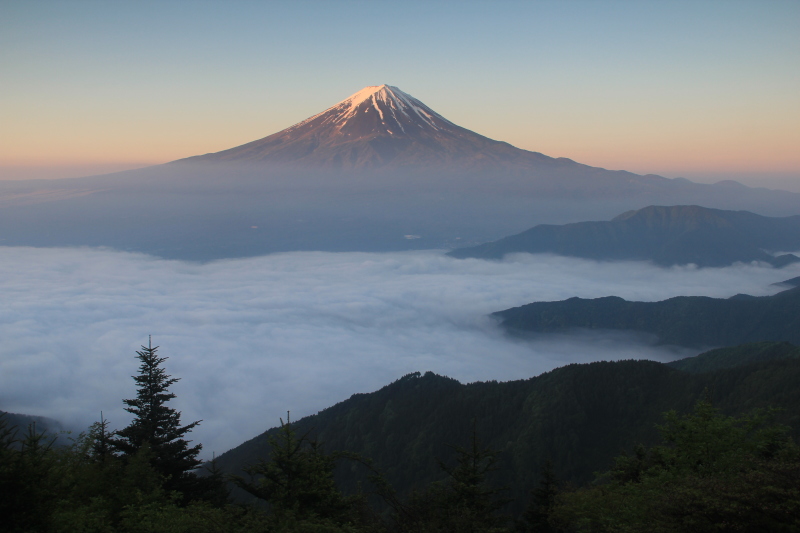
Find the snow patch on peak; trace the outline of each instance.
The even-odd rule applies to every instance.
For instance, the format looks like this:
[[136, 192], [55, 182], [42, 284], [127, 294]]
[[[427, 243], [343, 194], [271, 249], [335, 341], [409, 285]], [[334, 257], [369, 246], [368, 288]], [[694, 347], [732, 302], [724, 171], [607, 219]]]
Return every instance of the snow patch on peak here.
[[401, 130], [406, 131], [398, 120], [398, 113], [413, 121], [420, 121], [437, 130], [443, 125], [455, 125], [431, 109], [415, 98], [394, 86], [384, 84], [376, 86], [368, 86], [322, 112], [315, 115], [289, 128], [294, 129], [325, 115], [328, 115], [323, 122], [343, 125], [348, 120], [356, 115], [361, 104], [368, 102], [379, 113], [382, 123], [385, 119], [384, 111], [388, 112], [396, 121]]
[[348, 104], [352, 107], [356, 107], [361, 103], [369, 99], [375, 94], [384, 90], [388, 87], [386, 84], [378, 86], [368, 86], [355, 93], [346, 99], [333, 106], [334, 108], [344, 104]]

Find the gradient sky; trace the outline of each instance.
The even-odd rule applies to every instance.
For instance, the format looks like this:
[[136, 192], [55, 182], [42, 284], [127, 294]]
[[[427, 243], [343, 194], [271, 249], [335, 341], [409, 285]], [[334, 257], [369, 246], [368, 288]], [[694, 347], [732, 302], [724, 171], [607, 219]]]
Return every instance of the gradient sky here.
[[794, 1], [480, 1], [157, 1], [65, 1], [0, 0], [0, 179], [77, 176], [147, 165], [229, 148], [274, 133], [328, 107], [367, 85], [392, 84], [415, 96], [457, 124], [516, 146], [601, 167], [709, 181], [728, 178], [800, 191], [800, 2]]

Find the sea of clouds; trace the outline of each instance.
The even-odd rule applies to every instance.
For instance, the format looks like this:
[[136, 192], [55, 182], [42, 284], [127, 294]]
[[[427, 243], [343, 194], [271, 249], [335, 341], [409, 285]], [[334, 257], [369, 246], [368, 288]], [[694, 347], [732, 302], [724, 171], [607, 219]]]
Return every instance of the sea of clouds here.
[[130, 421], [121, 399], [135, 397], [136, 352], [151, 334], [169, 374], [181, 380], [172, 388], [184, 422], [204, 420], [189, 436], [204, 445], [203, 458], [218, 454], [273, 426], [290, 409], [293, 419], [317, 412], [357, 392], [371, 392], [410, 372], [429, 370], [467, 382], [526, 378], [569, 363], [638, 358], [665, 361], [697, 353], [656, 346], [620, 334], [549, 335], [527, 342], [506, 337], [487, 314], [531, 302], [616, 295], [635, 300], [654, 301], [678, 295], [730, 296], [739, 293], [766, 295], [779, 290], [769, 284], [800, 275], [800, 265], [779, 270], [757, 265], [737, 265], [721, 269], [661, 268], [642, 262], [609, 263], [545, 255], [515, 255], [502, 262], [452, 259], [437, 251], [390, 253], [341, 253], [299, 252], [198, 264], [101, 249], [48, 249], [0, 247], [0, 410], [53, 417], [77, 429], [99, 419], [101, 411], [115, 429]]

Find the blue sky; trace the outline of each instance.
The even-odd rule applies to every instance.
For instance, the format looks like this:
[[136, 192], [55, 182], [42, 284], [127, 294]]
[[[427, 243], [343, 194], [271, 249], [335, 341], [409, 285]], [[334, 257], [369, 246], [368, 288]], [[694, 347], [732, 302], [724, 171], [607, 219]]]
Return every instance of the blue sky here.
[[324, 109], [365, 86], [386, 83], [400, 87], [460, 125], [520, 147], [599, 166], [710, 180], [731, 176], [742, 179], [800, 179], [800, 2], [710, 1], [691, 2], [605, 1], [486, 2], [452, 1], [130, 2], [0, 0], [0, 120], [0, 178], [41, 177], [75, 174], [91, 168], [153, 164], [230, 147], [271, 134]]

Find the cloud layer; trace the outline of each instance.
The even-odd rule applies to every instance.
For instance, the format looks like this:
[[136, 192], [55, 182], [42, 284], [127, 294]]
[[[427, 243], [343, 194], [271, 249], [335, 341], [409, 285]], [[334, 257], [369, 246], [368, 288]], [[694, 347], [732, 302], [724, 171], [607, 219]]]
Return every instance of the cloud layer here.
[[373, 391], [409, 372], [430, 370], [465, 381], [523, 379], [571, 362], [633, 358], [667, 360], [692, 353], [652, 347], [622, 335], [548, 336], [529, 343], [506, 339], [486, 314], [533, 301], [614, 295], [637, 300], [658, 300], [677, 295], [729, 296], [741, 292], [760, 295], [776, 292], [771, 283], [800, 275], [800, 265], [781, 270], [743, 264], [723, 269], [660, 268], [644, 263], [606, 263], [543, 255], [519, 255], [502, 262], [451, 259], [435, 251], [392, 253], [292, 253], [200, 264], [162, 260], [143, 255], [93, 249], [41, 249], [0, 247], [0, 335], [0, 409], [53, 417], [75, 426], [85, 426], [103, 413], [117, 429], [128, 422], [121, 399], [134, 397], [135, 351], [152, 335], [169, 373], [182, 380], [173, 387], [184, 422], [204, 419], [190, 437], [204, 444], [204, 457], [224, 451], [272, 426], [290, 409], [294, 419], [316, 412], [356, 393]]

